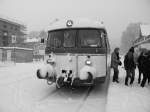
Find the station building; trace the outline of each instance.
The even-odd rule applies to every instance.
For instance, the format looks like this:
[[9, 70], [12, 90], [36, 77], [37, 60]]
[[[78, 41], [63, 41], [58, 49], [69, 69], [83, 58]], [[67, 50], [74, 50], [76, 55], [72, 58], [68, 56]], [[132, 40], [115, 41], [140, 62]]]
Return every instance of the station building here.
[[26, 26], [15, 21], [16, 20], [12, 20], [2, 17], [0, 17], [0, 60], [1, 64], [3, 62], [9, 62], [7, 61], [12, 62], [12, 61], [15, 62], [31, 62], [33, 59], [33, 49], [27, 48], [26, 46], [22, 47], [21, 47], [17, 45], [22, 43], [19, 42], [20, 38], [24, 38], [26, 34], [25, 35], [26, 30]]
[[26, 28], [25, 25], [19, 23], [12, 20], [9, 20], [5, 18], [0, 17], [0, 47], [5, 47], [9, 46], [13, 43], [16, 43], [17, 41], [17, 39], [22, 38], [25, 36], [25, 32]]
[[135, 46], [149, 49], [150, 51], [150, 24], [141, 24], [140, 27], [140, 33], [139, 37], [137, 37], [133, 44]]

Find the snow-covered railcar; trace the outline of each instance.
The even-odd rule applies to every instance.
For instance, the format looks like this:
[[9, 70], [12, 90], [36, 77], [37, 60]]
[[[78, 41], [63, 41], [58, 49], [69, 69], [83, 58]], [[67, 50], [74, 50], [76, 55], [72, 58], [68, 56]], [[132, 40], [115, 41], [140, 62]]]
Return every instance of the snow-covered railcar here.
[[51, 24], [50, 28], [48, 30], [48, 35], [47, 42], [45, 50], [45, 58], [48, 64], [44, 67], [37, 70], [37, 74], [38, 78], [47, 80], [48, 84], [56, 83], [57, 87], [59, 88], [66, 85], [75, 86], [91, 86], [96, 84], [100, 82], [104, 82], [107, 75], [107, 73], [109, 65], [110, 48], [106, 29], [103, 23], [103, 22], [86, 19], [74, 19], [70, 20], [57, 20], [55, 23]]

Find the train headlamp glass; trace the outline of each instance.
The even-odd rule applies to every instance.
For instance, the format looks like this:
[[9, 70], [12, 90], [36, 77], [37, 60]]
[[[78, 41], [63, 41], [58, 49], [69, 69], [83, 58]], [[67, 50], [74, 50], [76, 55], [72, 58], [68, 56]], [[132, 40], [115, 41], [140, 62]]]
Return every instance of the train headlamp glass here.
[[89, 60], [86, 60], [85, 63], [87, 65], [91, 65], [93, 63]]
[[66, 23], [67, 28], [68, 27], [71, 27], [73, 25], [73, 21], [72, 20], [68, 20]]

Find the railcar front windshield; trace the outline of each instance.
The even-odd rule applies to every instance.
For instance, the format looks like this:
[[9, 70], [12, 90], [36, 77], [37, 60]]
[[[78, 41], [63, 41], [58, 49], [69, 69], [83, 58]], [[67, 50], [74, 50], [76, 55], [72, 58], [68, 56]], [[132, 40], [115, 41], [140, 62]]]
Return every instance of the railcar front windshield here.
[[83, 29], [83, 28], [81, 29], [66, 29], [51, 31], [49, 33], [47, 41], [47, 47], [64, 48], [72, 48], [76, 47], [85, 48], [94, 48], [96, 47], [100, 48], [105, 47], [105, 45], [104, 34], [106, 33], [104, 29], [95, 29], [87, 28]]
[[92, 30], [84, 29], [86, 30], [83, 29], [81, 30], [79, 30], [79, 35], [80, 43], [81, 47], [102, 47], [103, 45], [103, 41], [102, 43], [103, 40], [101, 36], [101, 32], [98, 30], [90, 29]]

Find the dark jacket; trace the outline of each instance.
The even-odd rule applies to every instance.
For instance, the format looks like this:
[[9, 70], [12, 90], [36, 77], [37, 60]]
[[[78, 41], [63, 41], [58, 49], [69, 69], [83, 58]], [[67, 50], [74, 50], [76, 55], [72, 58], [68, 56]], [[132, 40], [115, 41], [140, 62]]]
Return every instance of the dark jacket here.
[[136, 68], [136, 65], [134, 59], [134, 50], [132, 49], [131, 48], [125, 56], [124, 59], [124, 66], [126, 70], [132, 70]]
[[145, 73], [150, 73], [150, 68], [149, 70], [150, 66], [150, 54], [146, 54], [142, 53], [141, 54], [138, 59], [138, 68], [142, 71], [140, 72], [144, 73], [147, 72]]
[[137, 60], [138, 64], [138, 68], [142, 73], [143, 71], [143, 64], [145, 61], [145, 57], [142, 51], [141, 53]]
[[121, 63], [119, 59], [119, 53], [115, 52], [118, 50], [116, 48], [113, 53], [111, 55], [111, 67], [114, 68], [118, 68], [118, 65]]

